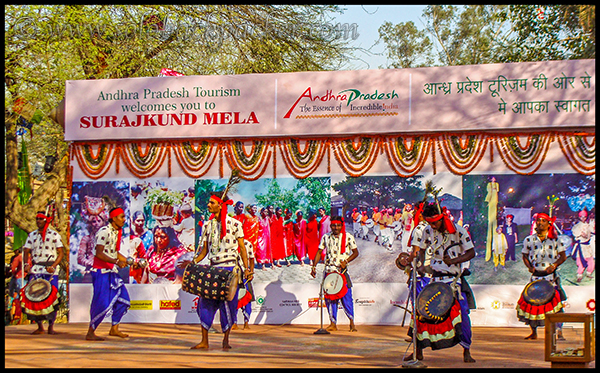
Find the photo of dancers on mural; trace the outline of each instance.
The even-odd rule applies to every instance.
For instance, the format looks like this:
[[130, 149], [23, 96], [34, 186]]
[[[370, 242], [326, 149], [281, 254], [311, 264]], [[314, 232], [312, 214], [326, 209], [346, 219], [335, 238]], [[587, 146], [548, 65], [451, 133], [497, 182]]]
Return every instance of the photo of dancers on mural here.
[[[275, 277], [277, 273], [312, 265], [322, 236], [331, 231], [330, 216], [335, 215], [343, 216], [347, 231], [355, 237], [361, 248], [361, 255], [354, 263], [354, 282], [374, 282], [405, 283], [407, 278], [393, 266], [393, 259], [402, 252], [410, 252], [408, 240], [415, 225], [414, 214], [424, 193], [426, 180], [432, 180], [441, 189], [439, 200], [450, 220], [466, 229], [473, 239], [476, 255], [468, 264], [475, 268], [469, 280], [475, 284], [527, 284], [528, 272], [522, 264], [523, 239], [535, 231], [535, 211], [548, 211], [551, 205], [560, 239], [564, 241], [568, 261], [560, 268], [566, 285], [593, 285], [595, 266], [595, 181], [590, 177], [574, 174], [498, 175], [417, 175], [405, 178], [394, 176], [350, 177], [339, 175], [328, 177], [260, 179], [253, 181], [243, 180], [232, 198], [234, 203], [228, 214], [242, 222], [245, 238], [253, 245], [257, 271], [255, 281], [269, 282], [275, 278], [292, 282], [310, 281], [305, 276]], [[72, 282], [91, 282], [90, 270], [95, 233], [107, 223], [107, 213], [112, 203], [122, 205], [128, 218], [124, 228], [124, 238], [131, 264], [119, 273], [126, 283], [178, 283], [181, 279], [176, 275], [175, 264], [182, 255], [195, 252], [203, 226], [211, 216], [202, 202], [209, 198], [207, 192], [221, 188], [227, 179], [202, 179], [172, 178], [149, 181], [121, 182], [74, 182], [71, 209], [72, 222], [70, 246]], [[389, 261], [392, 266], [380, 266]]]

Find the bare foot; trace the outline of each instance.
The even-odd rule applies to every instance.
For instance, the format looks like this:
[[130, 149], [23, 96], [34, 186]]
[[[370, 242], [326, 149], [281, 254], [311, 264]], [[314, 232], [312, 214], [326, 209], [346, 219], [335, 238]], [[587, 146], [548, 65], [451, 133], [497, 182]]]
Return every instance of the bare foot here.
[[231, 328], [233, 330], [237, 330], [238, 328], [237, 324], [233, 324]]
[[468, 349], [464, 349], [463, 355], [463, 359], [465, 363], [472, 363], [476, 362], [476, 360], [472, 358], [470, 354], [470, 350]]
[[228, 342], [223, 342], [222, 349], [224, 350], [228, 350], [232, 348], [231, 345], [230, 346]]
[[537, 333], [533, 333], [523, 339], [527, 340], [536, 340], [537, 338]]
[[42, 327], [41, 329], [39, 328], [37, 329], [33, 332], [31, 333], [32, 335], [43, 334], [45, 330]]
[[357, 330], [354, 324], [355, 323], [351, 323], [349, 327], [349, 331], [352, 332], [357, 332]]
[[246, 321], [244, 324], [243, 330], [250, 329], [249, 325]]
[[116, 336], [122, 338], [127, 338], [129, 335], [119, 331], [118, 330], [116, 331], [111, 330], [109, 333], [110, 336]]
[[206, 342], [203, 341], [198, 344], [190, 348], [193, 349], [209, 349], [208, 342]]
[[47, 333], [50, 335], [53, 335], [60, 334], [58, 333], [53, 329], [49, 328]]
[[88, 333], [85, 338], [86, 340], [95, 341], [102, 341], [105, 339], [98, 336], [93, 333], [92, 334]]
[[336, 324], [332, 323], [325, 329], [328, 331], [336, 331], [338, 330]]

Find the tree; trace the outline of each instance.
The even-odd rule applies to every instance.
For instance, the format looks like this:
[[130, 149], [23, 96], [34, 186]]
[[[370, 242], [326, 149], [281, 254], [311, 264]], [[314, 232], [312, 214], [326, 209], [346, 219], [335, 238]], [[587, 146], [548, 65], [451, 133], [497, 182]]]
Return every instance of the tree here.
[[[427, 7], [423, 13], [425, 24], [423, 30], [419, 30], [410, 22], [394, 25], [386, 23], [379, 30], [380, 36], [385, 42], [390, 62], [389, 67], [447, 66], [492, 63], [595, 58], [595, 5], [469, 5], [463, 6], [433, 5]], [[413, 66], [414, 61], [419, 61], [418, 66]], [[437, 53], [432, 55], [433, 46]], [[429, 48], [421, 48], [424, 44]]]
[[[35, 213], [58, 195], [61, 187], [67, 188], [68, 145], [63, 141], [64, 129], [48, 117], [64, 97], [66, 80], [92, 79], [109, 79], [150, 76], [156, 76], [162, 68], [167, 67], [188, 75], [235, 74], [269, 72], [282, 72], [335, 69], [348, 59], [351, 49], [346, 46], [346, 40], [328, 26], [327, 21], [330, 14], [341, 11], [335, 5], [79, 5], [5, 5], [5, 186], [5, 217], [28, 232], [35, 229]], [[30, 140], [25, 135], [20, 141], [28, 141], [31, 159], [34, 163], [55, 152], [60, 160], [26, 205], [17, 204], [17, 159], [18, 149], [17, 122], [22, 116], [12, 109], [16, 100], [24, 100], [46, 115], [43, 120], [32, 128]], [[66, 244], [67, 238], [68, 213], [60, 210], [57, 225]]]

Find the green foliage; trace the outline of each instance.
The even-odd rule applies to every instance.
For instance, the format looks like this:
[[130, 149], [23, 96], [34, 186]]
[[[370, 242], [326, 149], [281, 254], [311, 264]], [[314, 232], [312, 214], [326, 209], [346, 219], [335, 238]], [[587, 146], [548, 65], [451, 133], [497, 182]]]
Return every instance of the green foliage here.
[[423, 13], [425, 27], [421, 31], [411, 22], [401, 23], [394, 25], [388, 22], [379, 29], [380, 38], [386, 43], [390, 68], [400, 68], [430, 66], [447, 66], [477, 64], [595, 58], [595, 5], [467, 5], [463, 6], [443, 5], [427, 6]]
[[357, 178], [349, 177], [331, 187], [342, 196], [345, 200], [351, 206], [371, 207], [384, 205], [387, 206], [402, 207], [404, 203], [415, 203], [421, 201], [424, 195], [424, 187], [421, 181], [422, 175], [418, 175], [412, 177], [402, 178], [397, 176], [379, 177], [372, 177], [364, 176]]

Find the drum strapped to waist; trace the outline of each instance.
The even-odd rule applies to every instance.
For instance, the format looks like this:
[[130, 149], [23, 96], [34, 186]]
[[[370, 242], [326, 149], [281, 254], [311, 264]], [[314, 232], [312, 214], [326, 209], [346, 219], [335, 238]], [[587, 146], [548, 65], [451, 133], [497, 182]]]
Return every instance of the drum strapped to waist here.
[[528, 303], [536, 306], [543, 305], [551, 301], [555, 293], [555, 289], [551, 282], [544, 279], [538, 279], [527, 284], [523, 291], [523, 299]]
[[323, 281], [323, 285], [324, 297], [330, 300], [337, 300], [343, 298], [346, 294], [348, 290], [346, 278], [344, 275], [338, 272], [329, 272], [325, 277]]
[[450, 285], [442, 282], [433, 282], [424, 287], [417, 297], [416, 304], [416, 308], [418, 315], [430, 322], [436, 323], [444, 321], [448, 316], [451, 308], [455, 300], [454, 294]]
[[38, 278], [29, 282], [26, 286], [24, 292], [25, 296], [29, 301], [34, 302], [41, 302], [46, 300], [50, 295], [52, 291], [52, 286], [50, 282], [42, 278]]
[[231, 301], [235, 297], [238, 284], [238, 276], [237, 272], [214, 266], [200, 265], [193, 263], [187, 266], [183, 274], [182, 283], [182, 290], [192, 294], [200, 296], [207, 299]]
[[365, 226], [369, 229], [374, 227], [374, 221], [371, 219], [367, 219], [365, 223]]

